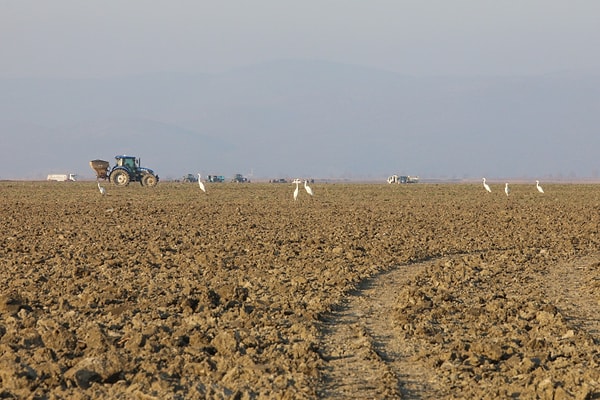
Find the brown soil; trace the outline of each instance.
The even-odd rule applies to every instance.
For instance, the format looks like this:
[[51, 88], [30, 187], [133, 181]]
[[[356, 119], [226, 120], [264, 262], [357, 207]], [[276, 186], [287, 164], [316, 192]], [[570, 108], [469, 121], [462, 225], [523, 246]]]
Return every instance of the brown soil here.
[[404, 185], [314, 184], [314, 199], [302, 191], [297, 202], [292, 200], [293, 184], [211, 184], [205, 195], [193, 184], [162, 183], [154, 189], [107, 186], [108, 196], [101, 196], [94, 182], [60, 183], [34, 182], [0, 182], [2, 210], [0, 245], [0, 398], [139, 398], [143, 399], [224, 398], [251, 399], [284, 398], [488, 398], [600, 399], [600, 235], [600, 189], [593, 185], [545, 185], [546, 195], [537, 194], [535, 186], [513, 185], [510, 199], [498, 190], [487, 195], [479, 185]]

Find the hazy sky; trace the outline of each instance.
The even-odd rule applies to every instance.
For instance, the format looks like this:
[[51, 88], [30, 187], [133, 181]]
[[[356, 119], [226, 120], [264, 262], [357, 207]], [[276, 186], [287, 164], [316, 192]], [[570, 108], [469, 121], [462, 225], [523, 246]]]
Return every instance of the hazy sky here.
[[[176, 131], [191, 132], [196, 139], [203, 136], [243, 143], [278, 140], [287, 143], [311, 131], [317, 136], [338, 134], [331, 149], [339, 158], [332, 161], [323, 155], [307, 161], [300, 154], [310, 154], [311, 144], [300, 141], [301, 148], [279, 154], [257, 145], [264, 153], [246, 152], [231, 169], [252, 170], [262, 163], [266, 175], [295, 161], [285, 172], [295, 176], [310, 166], [317, 171], [345, 171], [344, 162], [356, 169], [363, 142], [369, 145], [374, 156], [364, 166], [365, 173], [384, 174], [397, 168], [424, 174], [444, 171], [459, 176], [534, 174], [538, 176], [568, 174], [599, 177], [596, 152], [600, 139], [597, 132], [600, 92], [596, 83], [600, 64], [600, 0], [229, 0], [0, 0], [0, 77], [4, 86], [0, 98], [0, 140], [5, 155], [0, 171], [4, 176], [22, 147], [15, 141], [28, 133], [49, 139], [65, 131], [85, 138], [94, 127], [114, 117], [146, 119]], [[305, 104], [295, 102], [306, 94], [290, 94], [284, 103], [276, 94], [251, 86], [265, 81], [235, 68], [254, 64], [281, 65], [272, 61], [284, 59], [297, 66], [313, 65], [353, 65], [385, 79], [402, 74], [415, 85], [398, 95], [389, 85], [380, 86], [376, 94], [357, 84], [349, 97], [332, 82], [333, 93], [315, 81]], [[162, 76], [239, 76], [253, 81], [233, 86], [218, 86], [227, 93], [213, 94], [208, 103], [200, 95], [186, 103], [182, 93], [170, 100], [170, 91], [159, 85], [149, 98], [128, 97], [151, 89], [137, 90], [132, 76], [171, 72]], [[417, 83], [426, 81], [467, 85], [438, 98]], [[386, 139], [411, 140], [424, 151], [399, 157]], [[85, 93], [85, 89], [116, 81], [86, 79], [119, 77], [124, 91]], [[5, 79], [7, 78], [83, 78], [58, 89], [47, 81]], [[43, 163], [39, 160], [36, 171], [53, 169], [56, 149], [40, 149], [52, 155]], [[289, 85], [281, 88], [286, 93], [303, 87], [303, 80], [294, 81], [298, 74], [285, 75]], [[446, 137], [463, 137], [449, 153]], [[269, 109], [260, 109], [265, 93], [273, 95]], [[471, 84], [480, 78], [491, 85], [479, 89]], [[421, 107], [416, 114], [401, 114], [408, 106]], [[484, 158], [466, 145], [487, 149]], [[157, 156], [155, 167], [163, 172], [167, 168]], [[413, 102], [413, 94], [423, 94], [423, 104]], [[126, 151], [115, 146], [104, 157]], [[328, 101], [325, 114], [318, 107], [319, 101]], [[126, 129], [121, 126], [115, 133], [125, 137]], [[224, 98], [224, 104], [210, 103], [216, 98]], [[462, 99], [458, 105], [451, 102], [452, 96]], [[118, 99], [124, 107], [113, 110]], [[381, 73], [372, 67], [398, 74]], [[367, 140], [371, 134], [381, 142]], [[77, 163], [87, 169], [87, 160]], [[246, 94], [245, 86], [255, 89]]]
[[0, 78], [21, 77], [101, 77], [150, 72], [216, 72], [243, 65], [283, 58], [318, 59], [378, 67], [412, 75], [484, 74], [490, 75], [538, 74], [578, 70], [593, 70], [600, 65], [600, 1], [594, 0], [316, 0], [291, 1], [279, 0], [227, 0], [223, 1], [173, 0], [112, 0], [92, 1], [70, 0], [2, 0], [0, 4]]

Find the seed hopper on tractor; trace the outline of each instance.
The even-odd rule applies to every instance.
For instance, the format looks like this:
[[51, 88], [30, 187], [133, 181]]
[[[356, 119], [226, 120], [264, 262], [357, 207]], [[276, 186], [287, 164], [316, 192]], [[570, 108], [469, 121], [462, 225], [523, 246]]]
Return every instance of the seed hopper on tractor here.
[[140, 182], [142, 186], [149, 187], [153, 187], [157, 185], [159, 178], [151, 168], [141, 167], [140, 159], [133, 156], [119, 155], [115, 157], [116, 165], [110, 168], [109, 162], [102, 160], [96, 160], [90, 161], [90, 165], [97, 175], [97, 179], [107, 179], [116, 186], [126, 186], [131, 182]]

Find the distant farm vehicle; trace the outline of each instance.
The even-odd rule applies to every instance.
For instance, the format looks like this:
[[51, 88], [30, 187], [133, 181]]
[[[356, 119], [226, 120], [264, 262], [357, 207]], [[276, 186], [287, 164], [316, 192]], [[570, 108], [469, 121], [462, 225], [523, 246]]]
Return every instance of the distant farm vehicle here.
[[419, 177], [417, 176], [401, 176], [400, 179], [400, 183], [407, 183], [405, 184], [418, 183], [419, 181]]
[[401, 184], [418, 183], [419, 181], [419, 177], [417, 176], [403, 176], [393, 175], [387, 178], [387, 180], [388, 184], [397, 183], [397, 184]]
[[95, 170], [98, 179], [107, 179], [116, 186], [126, 186], [131, 182], [140, 182], [142, 186], [149, 187], [155, 187], [159, 181], [159, 177], [151, 169], [140, 166], [140, 159], [133, 156], [119, 155], [115, 157], [116, 165], [110, 168], [109, 163], [103, 160], [96, 160], [90, 161], [91, 168]]
[[48, 181], [57, 181], [61, 182], [66, 181], [76, 181], [76, 175], [74, 174], [50, 174], [46, 177]]
[[232, 180], [232, 182], [239, 183], [246, 183], [251, 182], [241, 174], [236, 174]]
[[225, 177], [221, 175], [208, 175], [207, 177], [207, 181], [213, 183], [221, 183], [225, 182]]
[[187, 183], [194, 183], [198, 181], [198, 177], [192, 174], [186, 174], [188, 175], [184, 175], [182, 179], [182, 182]]

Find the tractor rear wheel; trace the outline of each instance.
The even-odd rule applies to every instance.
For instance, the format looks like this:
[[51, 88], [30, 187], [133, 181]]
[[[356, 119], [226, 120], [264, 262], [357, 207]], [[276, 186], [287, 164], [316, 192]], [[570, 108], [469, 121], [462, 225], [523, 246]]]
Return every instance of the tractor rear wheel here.
[[149, 174], [142, 176], [141, 182], [142, 186], [148, 187], [152, 187], [156, 186], [158, 181], [156, 177], [153, 175]]
[[112, 172], [110, 176], [110, 180], [114, 185], [119, 186], [126, 186], [128, 185], [130, 181], [130, 177], [126, 170], [117, 170]]

